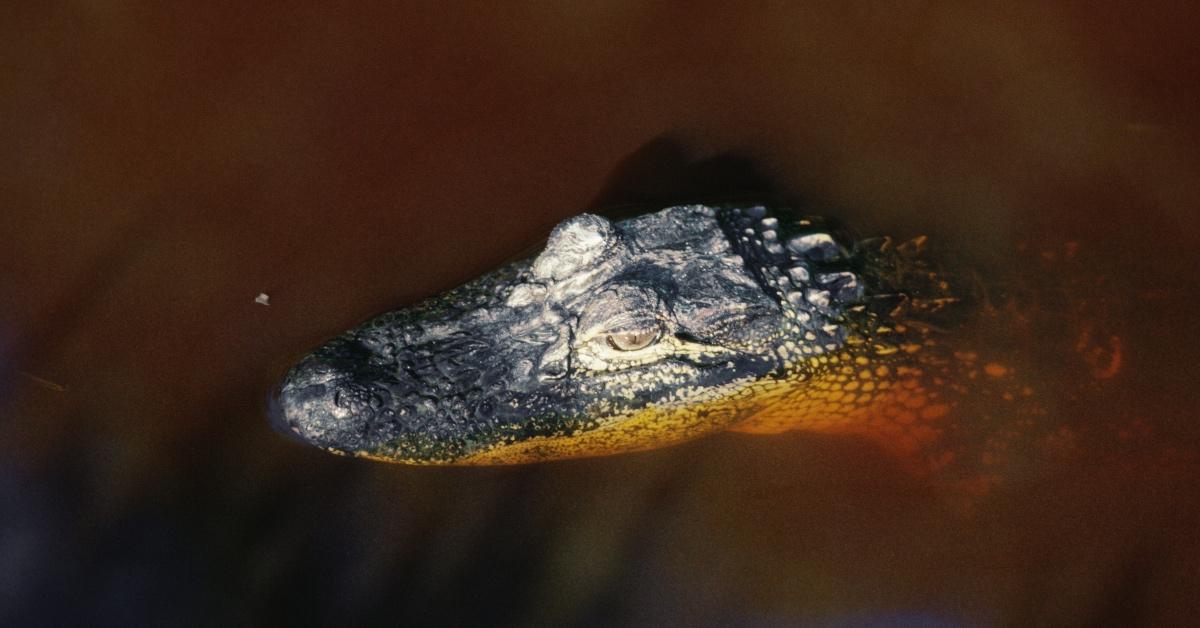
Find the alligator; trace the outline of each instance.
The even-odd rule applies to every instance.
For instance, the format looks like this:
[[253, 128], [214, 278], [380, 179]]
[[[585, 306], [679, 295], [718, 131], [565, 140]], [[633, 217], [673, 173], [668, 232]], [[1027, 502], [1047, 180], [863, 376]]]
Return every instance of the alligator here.
[[935, 384], [939, 362], [923, 358], [938, 341], [930, 316], [960, 299], [941, 273], [924, 262], [921, 238], [897, 245], [889, 238], [856, 239], [832, 220], [800, 215], [785, 207], [751, 203], [674, 205], [619, 220], [584, 213], [554, 227], [541, 253], [507, 264], [464, 285], [416, 305], [379, 316], [323, 345], [289, 370], [276, 394], [273, 420], [281, 431], [330, 452], [399, 463], [473, 465], [507, 464], [602, 455], [664, 447], [723, 430], [768, 434], [794, 430], [871, 436], [899, 451], [917, 451], [936, 439], [952, 403]]

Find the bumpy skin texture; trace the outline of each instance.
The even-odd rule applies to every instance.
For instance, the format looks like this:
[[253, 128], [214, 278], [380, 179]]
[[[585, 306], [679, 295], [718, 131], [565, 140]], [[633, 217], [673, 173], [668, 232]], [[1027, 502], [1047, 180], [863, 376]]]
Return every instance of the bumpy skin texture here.
[[893, 307], [891, 288], [878, 280], [885, 263], [879, 246], [856, 246], [812, 220], [758, 206], [674, 206], [615, 223], [587, 213], [558, 224], [540, 255], [504, 267], [414, 307], [388, 313], [342, 335], [311, 354], [289, 372], [278, 393], [277, 426], [331, 452], [405, 463], [497, 464], [605, 454], [658, 447], [727, 428], [761, 432], [866, 424], [855, 412], [877, 405], [879, 394], [831, 398], [868, 363], [871, 376], [903, 372], [901, 343], [879, 342], [880, 335], [895, 332], [880, 306]]

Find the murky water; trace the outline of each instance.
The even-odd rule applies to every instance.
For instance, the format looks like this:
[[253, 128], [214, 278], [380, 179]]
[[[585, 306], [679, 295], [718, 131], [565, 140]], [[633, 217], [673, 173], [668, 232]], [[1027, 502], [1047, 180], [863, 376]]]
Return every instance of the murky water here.
[[[351, 13], [95, 5], [25, 10], [1, 40], [21, 88], [0, 102], [7, 168], [0, 169], [0, 343], [4, 419], [0, 425], [0, 623], [64, 623], [591, 625], [1183, 625], [1199, 612], [1193, 584], [1200, 564], [1196, 407], [1197, 175], [1196, 64], [1187, 15], [1119, 9], [990, 11], [929, 5], [900, 10], [778, 7], [755, 15], [696, 5], [673, 10], [617, 4], [582, 15], [481, 7], [456, 15], [370, 7]], [[286, 367], [315, 344], [366, 318], [461, 283], [537, 241], [561, 218], [598, 206], [768, 187], [866, 235], [923, 236], [979, 306], [942, 333], [964, 404], [946, 421], [954, 465], [914, 466], [879, 441], [845, 434], [724, 434], [648, 453], [507, 468], [408, 468], [338, 458], [285, 441], [266, 427], [265, 397]]]

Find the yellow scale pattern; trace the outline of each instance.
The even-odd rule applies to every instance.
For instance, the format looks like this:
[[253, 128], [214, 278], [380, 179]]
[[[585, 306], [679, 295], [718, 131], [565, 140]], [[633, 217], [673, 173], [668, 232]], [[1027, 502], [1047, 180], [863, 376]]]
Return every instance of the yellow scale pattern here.
[[884, 344], [860, 345], [855, 354], [855, 348], [837, 353], [802, 357], [788, 365], [788, 377], [733, 383], [698, 395], [648, 407], [635, 413], [610, 417], [597, 429], [571, 435], [535, 438], [499, 445], [457, 460], [451, 464], [470, 465], [514, 464], [543, 460], [596, 456], [659, 448], [725, 429], [744, 433], [771, 434], [794, 430], [870, 437], [898, 456], [910, 456], [939, 437], [938, 422], [952, 410], [928, 384], [929, 374], [920, 362], [922, 345], [909, 344], [898, 347]]
[[832, 434], [850, 434], [870, 437], [897, 454], [911, 454], [935, 440], [940, 433], [935, 424], [949, 413], [950, 405], [939, 400], [939, 393], [927, 387], [925, 370], [901, 358], [880, 360], [846, 352], [839, 354], [809, 358], [809, 367], [824, 374], [810, 381], [787, 386], [777, 386], [755, 401], [764, 408], [731, 429], [738, 432], [769, 434], [795, 430]]

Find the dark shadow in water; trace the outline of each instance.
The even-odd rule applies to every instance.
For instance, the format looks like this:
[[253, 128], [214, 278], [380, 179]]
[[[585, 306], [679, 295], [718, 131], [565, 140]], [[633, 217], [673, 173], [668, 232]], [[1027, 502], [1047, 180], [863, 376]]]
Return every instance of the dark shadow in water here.
[[757, 198], [774, 201], [782, 201], [777, 184], [768, 178], [752, 158], [732, 152], [697, 158], [688, 151], [685, 142], [668, 133], [648, 142], [616, 165], [590, 204], [590, 208], [616, 210], [627, 206], [629, 213], [649, 205], [661, 206], [692, 201]]

